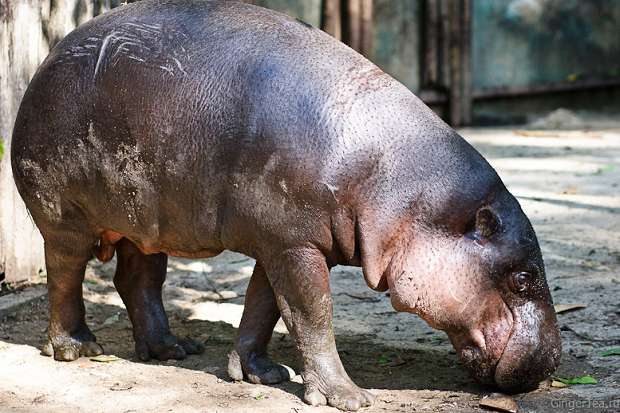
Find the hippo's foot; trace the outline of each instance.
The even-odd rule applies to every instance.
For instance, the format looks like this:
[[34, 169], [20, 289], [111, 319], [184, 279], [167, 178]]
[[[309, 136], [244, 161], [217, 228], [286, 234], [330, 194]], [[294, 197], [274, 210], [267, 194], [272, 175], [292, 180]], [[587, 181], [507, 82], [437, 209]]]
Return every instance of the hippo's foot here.
[[266, 355], [258, 355], [255, 353], [250, 353], [242, 358], [237, 351], [233, 350], [229, 355], [228, 374], [233, 380], [240, 381], [245, 377], [249, 381], [256, 384], [274, 384], [290, 380], [291, 376], [287, 368], [280, 364], [274, 362]]
[[81, 331], [71, 336], [65, 335], [58, 335], [51, 337], [41, 350], [42, 354], [48, 356], [53, 356], [55, 360], [64, 361], [72, 361], [77, 359], [81, 356], [91, 357], [103, 354], [103, 349], [100, 345], [96, 343], [96, 338], [85, 325]]
[[368, 391], [360, 388], [351, 381], [348, 377], [328, 376], [322, 377], [313, 373], [303, 373], [305, 387], [304, 398], [305, 402], [313, 406], [322, 405], [328, 405], [346, 411], [356, 411], [363, 407], [371, 406], [374, 402], [375, 396]]
[[199, 354], [205, 351], [204, 345], [188, 337], [182, 338], [178, 338], [172, 334], [168, 334], [163, 336], [158, 340], [149, 341], [145, 340], [136, 341], [135, 349], [137, 357], [142, 361], [148, 361], [153, 358], [162, 361], [173, 359], [180, 360], [185, 358], [190, 354]]

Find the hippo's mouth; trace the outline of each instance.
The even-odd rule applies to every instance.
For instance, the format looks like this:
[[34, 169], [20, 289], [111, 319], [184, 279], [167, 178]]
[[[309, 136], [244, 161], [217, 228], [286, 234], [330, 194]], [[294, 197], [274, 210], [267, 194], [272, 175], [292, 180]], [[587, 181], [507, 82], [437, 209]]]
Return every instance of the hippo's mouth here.
[[508, 343], [512, 340], [516, 330], [515, 315], [507, 304], [502, 300], [501, 311], [502, 315], [486, 323], [478, 329], [472, 329], [460, 334], [448, 334], [462, 362], [476, 380], [482, 384], [492, 386], [497, 383], [496, 373], [501, 361], [504, 357], [508, 347]]
[[503, 391], [512, 393], [532, 390], [537, 387], [539, 382], [548, 377], [558, 366], [561, 353], [561, 344], [554, 311], [551, 305], [542, 305], [528, 302], [520, 306], [511, 309], [504, 303], [505, 317], [497, 317], [484, 325], [479, 329], [472, 329], [463, 334], [450, 334], [451, 339], [463, 363], [477, 381], [484, 385], [497, 387]]
[[496, 360], [493, 367], [492, 378], [491, 378], [493, 386], [498, 383], [498, 379], [497, 375], [498, 367], [506, 354], [510, 342], [511, 342], [516, 331], [517, 321], [516, 323], [517, 318], [515, 314], [511, 308], [508, 305], [504, 303], [509, 312], [510, 316], [510, 325], [511, 323], [510, 331], [507, 336], [503, 343], [499, 357]]
[[542, 305], [531, 302], [512, 309], [513, 321], [513, 328], [501, 356], [496, 364], [493, 378], [496, 385], [505, 392], [519, 392], [531, 390], [537, 387], [540, 382], [551, 375], [559, 365], [561, 354], [561, 340], [554, 309], [551, 303]]

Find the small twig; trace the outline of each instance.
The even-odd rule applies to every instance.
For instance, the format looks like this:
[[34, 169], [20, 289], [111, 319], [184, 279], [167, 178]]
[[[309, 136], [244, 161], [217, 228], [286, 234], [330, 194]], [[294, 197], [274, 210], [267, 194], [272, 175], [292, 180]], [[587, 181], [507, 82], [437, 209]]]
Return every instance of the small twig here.
[[379, 302], [380, 300], [379, 298], [375, 297], [360, 296], [348, 293], [339, 293], [335, 295], [345, 295], [351, 298], [363, 301], [370, 302]]

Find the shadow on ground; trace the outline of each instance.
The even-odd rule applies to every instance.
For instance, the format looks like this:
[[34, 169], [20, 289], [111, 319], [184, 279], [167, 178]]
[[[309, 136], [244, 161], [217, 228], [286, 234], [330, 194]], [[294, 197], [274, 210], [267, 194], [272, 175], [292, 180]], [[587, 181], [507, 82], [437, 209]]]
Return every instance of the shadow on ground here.
[[[365, 388], [398, 390], [402, 389], [456, 391], [475, 393], [485, 392], [483, 388], [473, 383], [465, 369], [459, 364], [456, 355], [443, 349], [405, 349], [378, 345], [366, 335], [342, 335], [337, 337], [339, 352], [346, 369], [357, 384]], [[226, 372], [227, 355], [233, 345], [237, 330], [228, 323], [189, 319], [187, 310], [168, 305], [168, 311], [171, 327], [177, 336], [191, 336], [205, 343], [204, 354], [190, 356], [184, 360], [161, 362], [157, 361], [141, 362], [134, 356], [132, 329], [124, 308], [114, 305], [86, 302], [88, 322], [105, 352], [135, 363], [153, 365], [162, 365], [212, 373], [222, 380], [230, 380]], [[9, 343], [40, 348], [45, 341], [47, 321], [47, 297], [42, 298], [23, 306], [15, 313], [5, 318], [0, 329], [0, 339]], [[292, 340], [288, 334], [275, 333], [270, 346], [270, 352], [275, 359], [291, 367], [299, 374], [300, 365]], [[301, 397], [301, 386], [295, 383], [286, 383], [278, 387]], [[110, 324], [110, 318], [117, 320]]]

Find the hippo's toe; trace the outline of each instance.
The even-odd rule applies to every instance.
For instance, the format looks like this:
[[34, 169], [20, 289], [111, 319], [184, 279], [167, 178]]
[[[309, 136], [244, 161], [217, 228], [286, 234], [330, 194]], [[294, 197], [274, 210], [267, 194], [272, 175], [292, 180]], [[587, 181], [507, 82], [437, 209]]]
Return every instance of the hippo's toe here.
[[259, 356], [255, 354], [251, 354], [242, 360], [235, 349], [229, 355], [228, 373], [233, 380], [240, 381], [245, 377], [249, 381], [256, 384], [274, 384], [290, 380], [291, 375], [288, 369], [284, 366], [274, 362], [266, 355]]
[[247, 377], [250, 382], [257, 384], [274, 384], [290, 380], [290, 375], [288, 370], [284, 366], [274, 362], [269, 358], [267, 356], [255, 359], [247, 373]]
[[167, 335], [155, 342], [137, 341], [135, 347], [136, 354], [139, 359], [143, 361], [148, 361], [153, 358], [162, 361], [173, 359], [180, 360], [185, 358], [189, 354], [199, 354], [204, 352], [204, 345], [188, 337], [180, 339], [173, 335]]
[[84, 341], [73, 338], [55, 339], [53, 344], [50, 340], [42, 347], [41, 352], [43, 355], [52, 357], [53, 356], [55, 360], [62, 361], [73, 361], [77, 359], [81, 356], [91, 357], [103, 354], [103, 348], [95, 342], [93, 337], [93, 341]]
[[203, 344], [189, 337], [185, 337], [178, 340], [178, 344], [181, 345], [187, 354], [201, 354], [206, 350]]
[[341, 383], [333, 387], [323, 389], [321, 386], [311, 382], [307, 382], [305, 386], [304, 399], [307, 403], [314, 406], [321, 405], [328, 405], [346, 411], [356, 411], [363, 407], [371, 406], [374, 402], [375, 396], [368, 391], [360, 388], [353, 383]]

